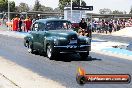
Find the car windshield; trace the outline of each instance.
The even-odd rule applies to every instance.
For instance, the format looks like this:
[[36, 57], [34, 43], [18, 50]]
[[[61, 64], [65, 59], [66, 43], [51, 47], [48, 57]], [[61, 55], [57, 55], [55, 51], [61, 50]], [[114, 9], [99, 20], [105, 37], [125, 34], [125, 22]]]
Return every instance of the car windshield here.
[[71, 23], [68, 21], [50, 21], [52, 22], [47, 22], [46, 27], [47, 30], [66, 30], [71, 29]]

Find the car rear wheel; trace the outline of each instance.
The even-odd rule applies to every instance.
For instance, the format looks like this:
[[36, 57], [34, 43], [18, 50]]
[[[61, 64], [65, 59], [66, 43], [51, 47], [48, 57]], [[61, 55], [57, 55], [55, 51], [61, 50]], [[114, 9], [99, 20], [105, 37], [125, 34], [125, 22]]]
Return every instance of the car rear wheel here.
[[86, 60], [88, 57], [89, 53], [79, 53], [82, 60]]
[[28, 43], [27, 44], [29, 54], [30, 53], [34, 53], [33, 46], [32, 44]]

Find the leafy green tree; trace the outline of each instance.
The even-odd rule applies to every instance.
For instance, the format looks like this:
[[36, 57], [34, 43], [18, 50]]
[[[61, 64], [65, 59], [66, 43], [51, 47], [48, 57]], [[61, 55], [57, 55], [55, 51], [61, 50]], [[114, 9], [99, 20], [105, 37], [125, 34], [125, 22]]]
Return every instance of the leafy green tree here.
[[49, 12], [53, 12], [54, 11], [53, 8], [49, 7], [46, 7], [43, 5], [42, 4], [38, 11]]
[[5, 0], [0, 0], [0, 12], [6, 11], [5, 10], [6, 3]]
[[72, 0], [59, 0], [59, 8], [63, 11], [65, 6], [69, 5], [71, 1]]
[[124, 12], [116, 10], [115, 10], [111, 13], [114, 14], [124, 14]]
[[18, 8], [17, 8], [19, 12], [25, 12], [29, 11], [29, 7], [28, 4], [22, 2], [22, 3], [19, 4]]
[[100, 9], [99, 12], [101, 14], [112, 14], [112, 11], [110, 9], [106, 8], [102, 9]]
[[43, 10], [43, 11], [48, 12], [53, 12], [54, 11], [53, 8], [49, 7], [45, 7]]
[[41, 5], [39, 0], [36, 0], [35, 3], [33, 10], [34, 11], [43, 11], [42, 6], [43, 5]]
[[86, 6], [86, 2], [84, 1], [82, 1], [81, 5], [84, 6]]
[[15, 12], [19, 12], [19, 6], [16, 6], [15, 8]]
[[[70, 4], [71, 0], [59, 0], [59, 7], [61, 11], [63, 11], [65, 6], [71, 5]], [[72, 2], [73, 5], [78, 5], [79, 7], [80, 3], [80, 0], [73, 0], [73, 4]], [[86, 3], [82, 0], [82, 1], [81, 5], [84, 6], [86, 6]]]
[[58, 7], [54, 9], [54, 12], [61, 12], [60, 8]]
[[[0, 0], [0, 12], [7, 12], [8, 10], [8, 0]], [[15, 11], [15, 2], [14, 1], [10, 1], [9, 3], [10, 5], [10, 10], [11, 12]]]
[[14, 12], [15, 10], [15, 2], [14, 1], [10, 1], [10, 12]]
[[54, 11], [53, 8], [49, 7], [45, 7], [43, 4], [42, 6], [39, 0], [36, 0], [35, 3], [33, 10], [34, 11], [40, 11], [49, 12], [53, 12]]
[[[80, 6], [80, 0], [73, 0], [73, 5], [75, 5]], [[82, 0], [81, 2], [81, 6], [87, 6], [86, 5], [86, 3]]]

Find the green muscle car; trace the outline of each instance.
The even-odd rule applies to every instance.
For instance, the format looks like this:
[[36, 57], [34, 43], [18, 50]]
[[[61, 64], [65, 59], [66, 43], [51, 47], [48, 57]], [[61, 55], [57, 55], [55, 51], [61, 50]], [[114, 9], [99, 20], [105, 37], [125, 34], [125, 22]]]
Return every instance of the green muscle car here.
[[24, 45], [29, 48], [28, 49], [29, 52], [33, 53], [37, 51], [38, 51], [44, 54], [50, 59], [52, 59], [60, 55], [60, 54], [67, 53], [71, 54], [72, 53], [79, 53], [82, 59], [86, 59], [88, 56], [91, 49], [91, 39], [89, 37], [83, 36], [79, 36], [77, 32], [73, 31], [72, 26], [70, 21], [59, 19], [38, 19], [40, 20], [36, 20], [32, 25], [31, 29], [32, 31], [25, 37], [24, 38]]

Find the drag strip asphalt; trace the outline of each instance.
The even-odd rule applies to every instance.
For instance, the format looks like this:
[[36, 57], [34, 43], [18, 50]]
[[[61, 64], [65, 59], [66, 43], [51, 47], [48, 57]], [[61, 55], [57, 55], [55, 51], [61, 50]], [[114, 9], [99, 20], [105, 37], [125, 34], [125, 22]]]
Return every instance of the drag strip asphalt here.
[[29, 53], [28, 54], [27, 48], [24, 47], [23, 43], [23, 39], [19, 38], [8, 37], [3, 35], [0, 35], [0, 56], [1, 56], [23, 67], [30, 70], [35, 73], [36, 73], [39, 75], [47, 78], [58, 82], [67, 87], [68, 88], [109, 88], [132, 88], [132, 83], [128, 84], [87, 84], [83, 86], [78, 85], [76, 82], [76, 78], [77, 68], [80, 66], [87, 70], [86, 71], [86, 72], [92, 74], [115, 74], [128, 74], [132, 75], [132, 61], [120, 58], [109, 56], [101, 54], [95, 52], [91, 52], [89, 58], [86, 60], [85, 61], [81, 60], [80, 59], [79, 55], [62, 55], [58, 58], [60, 58], [60, 60], [50, 60], [42, 55], [37, 55]]
[[95, 34], [93, 32], [92, 37], [95, 38], [96, 38], [107, 41], [117, 42], [124, 43], [128, 43], [128, 45], [131, 41], [132, 43], [132, 38], [130, 37], [117, 36], [109, 35]]

